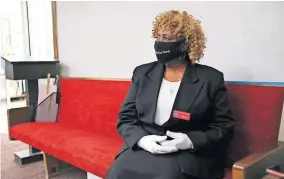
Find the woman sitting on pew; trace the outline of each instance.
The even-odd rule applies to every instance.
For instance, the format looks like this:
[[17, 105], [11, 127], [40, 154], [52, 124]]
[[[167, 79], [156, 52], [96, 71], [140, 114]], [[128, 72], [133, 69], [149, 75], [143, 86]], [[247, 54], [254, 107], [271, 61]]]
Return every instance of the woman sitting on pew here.
[[223, 177], [226, 149], [233, 136], [234, 121], [231, 112], [224, 81], [223, 73], [211, 67], [196, 63], [202, 58], [206, 40], [200, 22], [186, 12], [182, 12], [171, 10], [158, 15], [153, 24], [153, 36], [156, 40], [154, 45], [157, 61], [137, 66], [134, 70], [132, 78], [132, 84], [120, 111], [117, 128], [125, 143], [107, 174], [106, 179], [219, 179]]

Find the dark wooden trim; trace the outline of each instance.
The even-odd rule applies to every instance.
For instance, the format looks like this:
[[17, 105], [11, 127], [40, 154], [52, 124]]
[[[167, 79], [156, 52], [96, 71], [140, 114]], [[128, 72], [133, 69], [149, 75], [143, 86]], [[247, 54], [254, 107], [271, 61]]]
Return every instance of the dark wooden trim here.
[[57, 12], [56, 1], [52, 1], [51, 3], [52, 9], [52, 17], [53, 33], [53, 41], [54, 55], [54, 59], [58, 61], [59, 61], [58, 43], [58, 34], [57, 19]]
[[234, 167], [232, 171], [232, 177], [233, 175], [232, 179], [245, 179], [245, 173], [243, 168], [238, 168]]
[[280, 178], [280, 177], [273, 176], [269, 174], [267, 175], [262, 179], [283, 179], [283, 177]]
[[30, 107], [24, 107], [20, 108], [12, 108], [7, 110], [8, 127], [10, 128], [18, 124], [27, 123], [25, 122], [30, 122], [29, 114], [30, 110]]
[[[23, 107], [19, 108], [12, 108], [7, 110], [8, 129], [9, 129], [14, 126], [20, 124], [30, 122], [29, 111], [30, 113], [30, 108], [28, 107]], [[9, 140], [16, 140], [12, 138], [11, 137], [9, 133], [9, 135]]]
[[56, 158], [46, 153], [43, 153], [44, 168], [45, 170], [46, 179], [48, 179], [52, 177], [60, 174], [63, 173], [67, 172], [73, 169], [75, 169], [75, 167]]
[[[233, 165], [232, 176], [233, 174], [233, 179], [245, 179], [250, 178], [251, 174], [253, 174], [257, 175], [261, 172], [265, 172], [265, 168], [272, 164], [273, 163], [277, 164], [281, 161], [283, 161], [284, 155], [284, 142], [279, 142], [277, 147], [271, 149], [267, 149], [262, 152], [252, 154], [237, 162]], [[257, 172], [257, 173], [254, 172], [258, 171]]]

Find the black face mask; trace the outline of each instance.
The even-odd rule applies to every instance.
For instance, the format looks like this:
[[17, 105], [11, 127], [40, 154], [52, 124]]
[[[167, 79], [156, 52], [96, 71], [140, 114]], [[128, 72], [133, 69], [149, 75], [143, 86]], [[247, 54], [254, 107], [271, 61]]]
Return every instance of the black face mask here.
[[156, 55], [158, 61], [165, 64], [172, 60], [180, 57], [185, 55], [187, 50], [183, 50], [182, 46], [185, 41], [183, 40], [179, 40], [181, 41], [169, 42], [164, 42], [156, 41], [154, 46]]

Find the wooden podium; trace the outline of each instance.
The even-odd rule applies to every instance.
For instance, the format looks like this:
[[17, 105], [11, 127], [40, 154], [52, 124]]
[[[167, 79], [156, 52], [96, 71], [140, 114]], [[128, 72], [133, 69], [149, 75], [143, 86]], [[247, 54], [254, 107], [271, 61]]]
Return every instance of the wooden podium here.
[[[8, 109], [7, 113], [8, 117], [8, 121], [9, 126], [13, 126], [9, 121], [16, 121], [35, 122], [36, 110], [38, 103], [38, 93], [39, 95], [38, 80], [41, 79], [45, 79], [49, 75], [50, 78], [56, 78], [60, 71], [59, 62], [54, 60], [50, 61], [35, 61], [32, 59], [30, 59], [23, 61], [15, 59], [10, 59], [3, 57], [1, 57], [4, 63], [5, 73], [6, 79], [11, 80], [25, 80], [26, 98], [27, 106], [22, 108]], [[28, 150], [19, 151], [14, 153], [15, 161], [22, 165], [42, 160], [43, 159], [42, 152], [35, 148], [30, 145]], [[10, 119], [13, 118], [13, 120]]]

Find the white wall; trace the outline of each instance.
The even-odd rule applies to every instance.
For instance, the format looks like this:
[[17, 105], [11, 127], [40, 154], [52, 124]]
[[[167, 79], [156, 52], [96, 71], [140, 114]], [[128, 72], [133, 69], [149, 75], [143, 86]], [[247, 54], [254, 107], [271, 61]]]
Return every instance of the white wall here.
[[206, 52], [202, 63], [210, 65], [219, 69], [225, 73], [226, 80], [263, 81], [279, 81], [284, 82], [284, 74], [279, 72], [283, 70], [284, 64], [284, 23], [283, 19], [284, 15], [284, 2], [63, 2], [57, 1], [58, 21], [59, 47], [59, 56], [60, 60], [65, 66], [63, 72], [71, 76], [84, 77], [105, 77], [130, 78], [133, 68], [137, 65], [155, 60], [155, 55], [153, 49], [153, 40], [151, 37], [152, 21], [157, 14], [165, 10], [174, 9], [185, 10], [192, 14], [197, 18], [201, 20], [208, 40]]
[[[284, 2], [63, 2], [57, 1], [59, 50], [59, 59], [63, 66], [63, 75], [78, 77], [130, 78], [134, 67], [140, 64], [156, 60], [153, 48], [154, 41], [151, 37], [152, 22], [155, 16], [162, 11], [171, 9], [186, 10], [197, 18], [201, 20], [208, 40], [205, 56], [202, 63], [212, 66], [224, 72], [226, 80], [235, 81], [269, 81], [284, 82], [284, 75], [283, 71], [284, 65]], [[280, 139], [284, 141], [284, 118], [282, 121]]]

